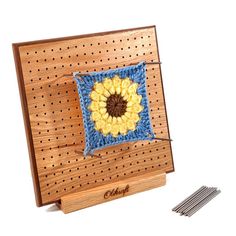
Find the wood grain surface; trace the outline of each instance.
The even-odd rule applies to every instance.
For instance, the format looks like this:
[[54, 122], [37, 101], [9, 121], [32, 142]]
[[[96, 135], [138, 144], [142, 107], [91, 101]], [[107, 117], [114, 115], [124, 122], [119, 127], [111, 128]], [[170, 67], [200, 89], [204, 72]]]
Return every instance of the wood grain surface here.
[[[86, 159], [80, 153], [83, 149], [85, 144], [83, 123], [81, 110], [75, 82], [70, 78], [63, 76], [75, 71], [86, 72], [106, 70], [125, 66], [142, 61], [153, 62], [158, 62], [159, 58], [156, 37], [156, 31], [154, 26], [140, 28], [88, 35], [14, 44], [13, 46], [26, 130], [37, 205], [40, 206], [60, 200], [63, 196], [80, 191], [96, 188], [103, 185], [127, 179], [137, 175], [142, 175], [156, 171], [170, 172], [174, 170], [170, 141], [142, 141], [112, 146], [96, 152], [99, 157], [90, 157]], [[157, 137], [170, 138], [168, 128], [161, 74], [161, 66], [157, 64], [147, 65], [147, 86], [152, 126]]]
[[131, 195], [139, 192], [148, 190], [165, 185], [166, 181], [166, 173], [158, 171], [150, 172], [145, 174], [132, 177], [119, 181], [97, 187], [91, 189], [70, 194], [62, 197], [59, 206], [64, 213], [68, 213], [98, 204], [113, 200], [119, 198]]

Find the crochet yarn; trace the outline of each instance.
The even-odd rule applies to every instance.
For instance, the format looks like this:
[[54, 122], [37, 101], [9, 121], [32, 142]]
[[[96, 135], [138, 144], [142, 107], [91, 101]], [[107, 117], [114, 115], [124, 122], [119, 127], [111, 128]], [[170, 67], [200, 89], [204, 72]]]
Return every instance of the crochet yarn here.
[[111, 94], [107, 99], [106, 105], [107, 111], [108, 114], [112, 117], [120, 117], [125, 114], [127, 107], [127, 101], [123, 99], [123, 97], [119, 94]]
[[131, 142], [141, 140], [153, 140], [155, 136], [152, 129], [149, 112], [148, 100], [146, 90], [146, 66], [144, 62], [139, 63], [139, 64], [122, 68], [98, 72], [92, 72], [87, 75], [81, 75], [79, 79], [75, 76], [78, 72], [74, 72], [74, 80], [76, 81], [82, 112], [85, 131], [85, 143], [84, 156], [93, 155], [94, 151], [108, 146], [120, 144], [126, 142]]

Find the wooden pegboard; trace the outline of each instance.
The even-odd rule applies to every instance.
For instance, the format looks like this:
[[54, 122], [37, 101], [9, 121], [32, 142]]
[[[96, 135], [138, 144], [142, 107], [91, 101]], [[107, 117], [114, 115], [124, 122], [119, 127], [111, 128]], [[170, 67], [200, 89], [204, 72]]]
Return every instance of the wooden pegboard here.
[[[85, 72], [97, 71], [117, 68], [142, 61], [153, 62], [158, 62], [159, 58], [155, 26], [79, 36], [13, 44], [17, 72], [25, 123], [37, 204], [39, 206], [58, 201], [61, 197], [71, 193], [96, 187], [125, 179], [134, 176], [145, 174], [152, 171], [160, 170], [166, 172], [170, 172], [174, 170], [170, 141], [141, 141], [134, 143], [128, 143], [106, 148], [95, 153], [102, 158], [94, 157], [84, 158], [81, 154], [77, 154], [74, 150], [84, 150], [84, 131], [81, 110], [75, 82], [71, 79], [62, 76], [76, 71]], [[152, 126], [157, 137], [169, 138], [168, 126], [165, 105], [160, 64], [147, 65], [147, 89], [149, 101]]]

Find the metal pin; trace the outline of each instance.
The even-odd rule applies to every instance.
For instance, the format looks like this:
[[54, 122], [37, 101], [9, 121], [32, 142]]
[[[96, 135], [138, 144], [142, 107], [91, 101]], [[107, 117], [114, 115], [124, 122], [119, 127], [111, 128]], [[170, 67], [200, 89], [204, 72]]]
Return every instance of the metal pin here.
[[185, 206], [178, 211], [178, 214], [179, 212], [182, 216], [183, 214], [183, 212], [189, 207], [193, 204], [202, 196], [208, 193], [210, 189], [210, 188], [207, 187], [207, 188], [200, 193], [196, 196], [195, 197], [192, 201], [191, 201]]
[[86, 76], [87, 74], [87, 76], [91, 74], [87, 73], [76, 73], [74, 76], [73, 73], [70, 74], [64, 74], [63, 77], [72, 77], [73, 76], [81, 78], [79, 77], [82, 76]]
[[162, 138], [156, 137], [153, 139], [164, 141], [172, 141], [172, 139], [166, 138]]
[[[153, 139], [163, 141], [172, 141], [172, 139], [168, 138], [154, 137]], [[150, 133], [146, 132], [146, 135], [152, 139], [152, 136]]]
[[212, 194], [207, 197], [201, 202], [197, 205], [190, 211], [185, 215], [189, 217], [190, 217], [203, 207], [205, 205], [218, 195], [218, 194], [222, 192], [219, 190], [216, 191], [212, 193]]
[[[64, 74], [63, 77], [70, 77], [74, 76], [76, 77], [79, 76], [77, 77], [89, 75], [91, 74], [87, 73], [78, 73], [74, 75], [73, 74], [73, 73], [69, 74]], [[146, 65], [161, 64], [161, 62], [145, 62]], [[131, 63], [128, 65], [136, 65], [139, 63]]]
[[150, 65], [153, 64], [162, 64], [162, 62], [145, 62], [145, 64], [149, 65], [150, 63]]
[[[146, 65], [161, 64], [163, 63], [159, 62], [145, 62]], [[130, 63], [129, 65], [133, 66], [131, 65], [137, 65], [139, 63]]]
[[180, 208], [175, 212], [180, 213], [188, 207], [191, 203], [195, 201], [196, 197], [197, 198], [208, 190], [208, 187], [205, 187], [194, 196], [193, 197], [192, 199], [191, 199], [180, 207]]
[[182, 206], [188, 202], [193, 198], [195, 198], [193, 197], [207, 187], [205, 186], [203, 186], [201, 187], [192, 194], [177, 205], [172, 209], [172, 211], [176, 211]]
[[184, 215], [192, 209], [197, 205], [203, 200], [214, 192], [217, 191], [216, 188], [209, 188], [209, 189], [192, 202], [188, 207], [181, 212], [181, 215]]
[[[102, 158], [103, 157], [98, 155], [94, 154], [89, 155], [92, 157]], [[73, 151], [77, 154], [82, 154], [83, 156], [83, 152], [78, 150]]]
[[91, 74], [87, 73], [77, 73], [73, 76], [79, 76], [77, 77], [84, 76], [89, 76]]

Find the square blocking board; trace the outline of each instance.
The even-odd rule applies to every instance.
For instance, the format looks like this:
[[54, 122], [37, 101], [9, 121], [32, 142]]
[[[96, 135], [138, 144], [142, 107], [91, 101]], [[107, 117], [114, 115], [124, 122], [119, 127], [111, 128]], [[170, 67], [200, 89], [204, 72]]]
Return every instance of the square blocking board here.
[[[144, 61], [149, 62], [159, 62], [159, 58], [155, 26], [109, 32], [22, 43], [13, 44], [14, 53], [27, 137], [37, 206], [41, 206], [59, 201], [64, 196], [74, 193], [91, 189], [108, 184], [108, 185], [131, 178], [147, 174], [154, 175], [155, 171], [170, 172], [174, 170], [170, 141], [140, 141], [133, 143], [127, 143], [106, 148], [95, 152], [96, 156], [85, 158], [82, 154], [85, 145], [83, 121], [76, 85], [72, 78], [64, 75], [77, 71], [84, 73], [112, 69], [126, 66]], [[147, 69], [147, 88], [152, 126], [157, 137], [164, 138], [169, 138], [169, 134], [160, 66], [159, 64], [148, 64]]]

